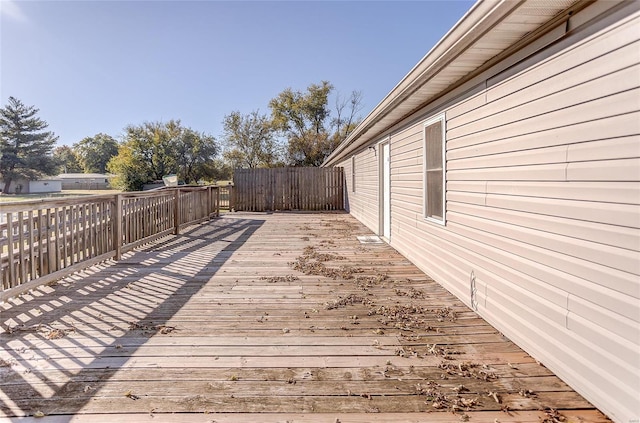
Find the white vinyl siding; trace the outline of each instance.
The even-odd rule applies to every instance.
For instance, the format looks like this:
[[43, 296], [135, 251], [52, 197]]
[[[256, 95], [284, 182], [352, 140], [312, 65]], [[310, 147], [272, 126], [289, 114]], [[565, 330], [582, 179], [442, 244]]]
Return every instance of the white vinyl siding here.
[[379, 167], [377, 154], [377, 150], [371, 149], [366, 149], [359, 152], [347, 159], [337, 165], [345, 168], [345, 172], [352, 171], [352, 179], [347, 181], [347, 186], [345, 202], [348, 207], [348, 211], [376, 234], [379, 230]]
[[[393, 239], [390, 244], [467, 304], [503, 332], [617, 422], [639, 418], [640, 370], [638, 359], [640, 344], [640, 37], [640, 12], [629, 2], [626, 11], [615, 11], [564, 37], [502, 73], [491, 74], [474, 89], [438, 109], [428, 104], [406, 121], [413, 123], [394, 129], [389, 138], [393, 146], [391, 207]], [[425, 123], [444, 108], [446, 150], [445, 195], [446, 225], [435, 225], [426, 218], [425, 175], [431, 165], [425, 162]], [[357, 179], [360, 185], [378, 184], [378, 174], [372, 169], [368, 176]], [[357, 194], [358, 205], [377, 200], [373, 189], [370, 196]], [[358, 218], [370, 219], [364, 208], [353, 214]], [[470, 279], [474, 275], [475, 297], [470, 298]], [[358, 164], [365, 164], [366, 153], [358, 154]], [[580, 11], [572, 19], [581, 20]]]
[[351, 192], [355, 193], [356, 191], [356, 160], [355, 156], [352, 156], [351, 161], [351, 174], [352, 178], [351, 185]]
[[424, 153], [424, 218], [444, 225], [445, 217], [445, 125], [444, 114], [435, 118], [429, 120], [424, 124], [423, 135], [424, 145], [423, 149]]

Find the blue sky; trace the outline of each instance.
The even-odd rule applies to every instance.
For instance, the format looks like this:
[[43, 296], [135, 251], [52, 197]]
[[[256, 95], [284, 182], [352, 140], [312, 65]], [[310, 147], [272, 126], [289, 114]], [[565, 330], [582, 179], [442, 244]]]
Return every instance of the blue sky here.
[[268, 114], [268, 101], [287, 87], [303, 90], [310, 84], [328, 79], [343, 96], [359, 89], [363, 94], [363, 117], [371, 111], [383, 98], [464, 14], [474, 2], [466, 1], [351, 1], [258, 1], [18, 1], [0, 0], [0, 101], [3, 107], [11, 95], [40, 109], [39, 115], [60, 138], [58, 145], [71, 144], [100, 132], [119, 137], [128, 124], [179, 119], [187, 126], [221, 138], [223, 117], [235, 109], [245, 114], [257, 109]]

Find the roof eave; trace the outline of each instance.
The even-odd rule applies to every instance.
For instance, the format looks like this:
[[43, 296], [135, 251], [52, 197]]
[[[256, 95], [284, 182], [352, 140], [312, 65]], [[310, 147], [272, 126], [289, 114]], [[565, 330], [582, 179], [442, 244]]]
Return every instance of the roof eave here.
[[324, 162], [322, 166], [330, 166], [334, 164], [345, 155], [372, 141], [372, 139], [380, 135], [379, 131], [365, 136], [374, 126], [378, 122], [395, 109], [437, 73], [445, 69], [450, 62], [463, 52], [484, 34], [521, 5], [525, 1], [495, 0], [479, 0], [395, 87], [391, 91], [355, 129], [328, 157]]

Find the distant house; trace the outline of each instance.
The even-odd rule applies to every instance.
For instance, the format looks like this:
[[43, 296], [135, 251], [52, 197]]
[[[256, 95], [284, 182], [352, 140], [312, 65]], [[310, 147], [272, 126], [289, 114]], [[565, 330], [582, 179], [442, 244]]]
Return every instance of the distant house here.
[[[58, 179], [29, 180], [25, 179], [19, 179], [11, 182], [9, 193], [14, 194], [24, 194], [45, 193], [60, 192], [62, 189], [62, 181]], [[0, 181], [0, 193], [4, 188], [4, 181]]]
[[57, 176], [56, 178], [62, 180], [62, 190], [97, 190], [110, 189], [110, 180], [115, 176], [110, 174], [88, 173], [64, 173]]
[[325, 166], [343, 166], [346, 172], [348, 211], [617, 422], [639, 421], [640, 409], [640, 1], [538, 1], [479, 1], [379, 104], [325, 162]]

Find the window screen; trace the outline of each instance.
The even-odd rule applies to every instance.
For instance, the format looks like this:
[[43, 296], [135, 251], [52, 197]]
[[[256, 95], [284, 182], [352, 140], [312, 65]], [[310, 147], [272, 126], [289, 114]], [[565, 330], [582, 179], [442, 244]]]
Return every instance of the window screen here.
[[444, 115], [426, 123], [424, 127], [425, 194], [424, 214], [427, 219], [435, 220], [444, 224], [444, 194], [445, 190], [444, 147]]

